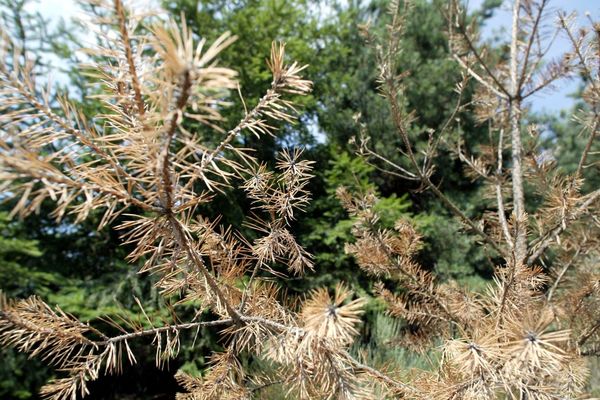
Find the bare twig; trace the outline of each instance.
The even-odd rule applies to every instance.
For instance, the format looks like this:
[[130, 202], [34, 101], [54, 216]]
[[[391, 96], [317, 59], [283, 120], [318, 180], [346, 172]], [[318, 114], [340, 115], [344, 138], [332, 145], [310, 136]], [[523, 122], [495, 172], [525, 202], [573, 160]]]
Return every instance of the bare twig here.
[[553, 296], [562, 279], [567, 271], [573, 264], [579, 255], [582, 248], [578, 248], [575, 253], [570, 259], [563, 267], [559, 273], [550, 289], [548, 291], [546, 296], [548, 302], [551, 302]]
[[224, 325], [229, 325], [233, 323], [233, 319], [221, 319], [223, 320], [197, 322], [176, 324], [155, 328], [145, 330], [141, 330], [112, 337], [106, 339], [101, 341], [94, 341], [93, 343], [98, 346], [102, 346], [138, 338], [145, 336], [151, 336], [163, 332], [173, 332], [181, 330], [186, 330], [201, 327], [208, 327]]
[[498, 210], [498, 216], [505, 239], [510, 248], [514, 248], [514, 241], [510, 232], [506, 218], [502, 190], [503, 161], [503, 146], [504, 130], [502, 127], [499, 132], [497, 155], [496, 181], [495, 185]]

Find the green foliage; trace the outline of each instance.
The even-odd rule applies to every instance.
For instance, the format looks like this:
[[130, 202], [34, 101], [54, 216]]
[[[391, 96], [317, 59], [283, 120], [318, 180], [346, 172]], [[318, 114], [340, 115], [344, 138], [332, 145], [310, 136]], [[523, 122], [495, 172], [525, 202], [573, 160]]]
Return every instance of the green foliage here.
[[401, 336], [402, 322], [396, 318], [388, 316], [382, 311], [376, 311], [364, 335], [369, 338], [367, 346], [359, 345], [355, 345], [355, 351], [364, 349], [364, 355], [365, 359], [370, 365], [383, 366], [390, 366], [397, 369], [406, 371], [415, 368], [426, 370], [437, 364], [435, 359], [439, 359], [440, 354], [433, 350], [427, 354], [418, 354], [407, 349], [407, 347], [398, 342], [398, 338]]
[[[233, 127], [243, 117], [244, 107], [250, 109], [257, 104], [260, 98], [270, 85], [270, 73], [265, 65], [265, 55], [269, 53], [273, 40], [286, 42], [286, 52], [290, 58], [308, 63], [320, 57], [314, 46], [322, 35], [322, 30], [315, 15], [308, 11], [317, 3], [307, 0], [245, 0], [233, 2], [224, 0], [177, 0], [164, 2], [171, 15], [177, 18], [183, 14], [189, 27], [200, 37], [205, 37], [210, 41], [216, 38], [219, 32], [229, 31], [238, 38], [220, 57], [224, 65], [233, 65], [239, 74], [240, 90], [243, 97], [243, 104], [237, 93], [231, 93], [231, 106], [221, 112], [227, 122], [221, 125], [226, 129]], [[258, 159], [274, 162], [276, 152], [281, 145], [292, 144], [313, 145], [315, 141], [306, 124], [287, 125], [280, 144], [273, 136], [257, 139], [251, 134], [242, 134], [244, 145], [255, 148]], [[315, 107], [315, 97], [306, 96], [298, 102], [299, 108], [310, 110]], [[197, 132], [210, 132], [205, 127], [198, 125], [192, 128]], [[308, 70], [307, 78], [314, 80], [315, 66]], [[220, 137], [204, 137], [219, 143]]]
[[424, 235], [424, 247], [420, 253], [420, 259], [423, 264], [432, 268], [439, 280], [455, 280], [474, 289], [483, 289], [485, 285], [485, 279], [490, 277], [489, 274], [493, 267], [485, 253], [484, 249], [477, 243], [475, 238], [465, 235], [459, 220], [453, 217], [446, 216], [442, 213], [431, 210], [427, 213], [419, 215], [416, 219], [417, 230]]
[[48, 379], [50, 372], [41, 360], [29, 359], [26, 354], [20, 353], [13, 349], [2, 349], [0, 352], [0, 358], [2, 362], [0, 365], [0, 398], [5, 399], [27, 399], [36, 398], [37, 391]]
[[34, 269], [28, 268], [29, 260], [40, 257], [42, 253], [39, 248], [37, 240], [31, 240], [27, 238], [27, 234], [23, 225], [17, 221], [13, 222], [9, 219], [8, 213], [4, 212], [0, 212], [0, 281], [4, 283], [2, 285], [2, 290], [9, 295], [14, 296], [26, 296], [35, 293], [53, 283], [56, 283], [56, 278], [52, 274]]
[[[57, 275], [28, 267], [31, 259], [38, 259], [42, 254], [38, 246], [38, 241], [27, 239], [27, 233], [25, 225], [18, 221], [11, 221], [6, 212], [0, 212], [0, 273], [1, 291], [10, 296], [25, 296], [46, 291], [49, 286], [57, 283], [59, 279]], [[0, 354], [0, 398], [28, 399], [35, 393], [37, 388], [46, 381], [49, 371], [40, 360], [27, 361], [27, 356], [12, 349], [1, 349]]]
[[[335, 193], [338, 188], [343, 186], [356, 193], [372, 192], [377, 194], [377, 188], [369, 181], [375, 169], [369, 165], [361, 158], [351, 155], [347, 152], [332, 147], [326, 169], [315, 178], [322, 186], [324, 192], [312, 202], [311, 206], [302, 222], [301, 241], [315, 256], [315, 263], [319, 271], [310, 277], [310, 287], [331, 285], [340, 280], [351, 282], [356, 286], [368, 289], [365, 285], [367, 281], [353, 261], [352, 257], [345, 254], [344, 245], [352, 240], [351, 228], [353, 223], [344, 210], [336, 197]], [[386, 198], [381, 198], [377, 206], [382, 215], [382, 224], [387, 227], [391, 227], [400, 217], [409, 215], [410, 203], [407, 196], [398, 197], [394, 194]]]

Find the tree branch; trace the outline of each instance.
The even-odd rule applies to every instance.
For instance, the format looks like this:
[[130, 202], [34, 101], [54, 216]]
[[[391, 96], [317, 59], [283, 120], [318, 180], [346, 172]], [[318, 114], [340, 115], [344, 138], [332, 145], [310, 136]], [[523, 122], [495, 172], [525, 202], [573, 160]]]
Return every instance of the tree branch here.
[[503, 144], [504, 130], [502, 127], [499, 132], [497, 156], [496, 183], [495, 184], [498, 211], [498, 215], [502, 230], [506, 240], [510, 248], [514, 248], [514, 240], [510, 232], [506, 218], [504, 203], [502, 192], [502, 180], [501, 182], [503, 171]]
[[95, 341], [92, 343], [98, 346], [102, 346], [116, 343], [145, 336], [154, 335], [158, 333], [170, 331], [193, 329], [194, 328], [201, 327], [225, 325], [229, 325], [233, 323], [233, 319], [224, 319], [220, 320], [177, 324], [144, 330], [137, 331], [113, 337], [100, 341]]
[[126, 22], [126, 17], [124, 8], [120, 0], [114, 0], [114, 7], [118, 20], [118, 24], [122, 42], [123, 43], [130, 76], [132, 81], [132, 88], [133, 88], [139, 116], [144, 118], [145, 112], [145, 104], [142, 96], [140, 84], [135, 64]]

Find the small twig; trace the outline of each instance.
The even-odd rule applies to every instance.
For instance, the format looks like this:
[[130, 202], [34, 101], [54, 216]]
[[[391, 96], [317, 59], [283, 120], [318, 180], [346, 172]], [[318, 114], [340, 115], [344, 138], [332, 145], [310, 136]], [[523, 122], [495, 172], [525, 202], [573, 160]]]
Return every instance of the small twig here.
[[523, 60], [523, 64], [518, 85], [519, 87], [523, 87], [526, 80], [530, 54], [532, 47], [538, 32], [539, 26], [544, 9], [548, 2], [548, 0], [542, 0], [541, 4], [538, 7], [538, 12], [530, 33], [529, 38], [524, 54]]
[[230, 303], [220, 288], [215, 278], [207, 269], [201, 258], [191, 246], [182, 226], [175, 216], [171, 214], [166, 214], [167, 218], [169, 222], [177, 243], [185, 252], [192, 263], [202, 274], [205, 278], [210, 288], [213, 292], [225, 306], [227, 312], [237, 325], [240, 321], [242, 316]]
[[261, 266], [261, 262], [257, 262], [253, 270], [249, 280], [247, 284], [245, 285], [240, 304], [239, 308], [238, 308], [240, 313], [244, 312], [245, 305], [253, 282]]
[[585, 147], [581, 155], [578, 165], [577, 169], [574, 175], [574, 179], [582, 178], [582, 172], [589, 153], [596, 137], [597, 136], [600, 120], [597, 112], [594, 112], [594, 123], [591, 129], [589, 137]]
[[265, 95], [261, 98], [256, 106], [240, 120], [236, 126], [228, 132], [224, 140], [214, 149], [209, 153], [203, 153], [200, 165], [194, 168], [200, 173], [195, 174], [188, 181], [183, 189], [185, 191], [192, 187], [198, 176], [204, 173], [204, 171], [209, 164], [213, 163], [214, 160], [253, 120], [255, 120], [277, 94], [273, 89], [269, 89]]
[[117, 14], [119, 29], [121, 36], [121, 40], [124, 46], [129, 72], [132, 82], [132, 87], [134, 91], [135, 98], [139, 115], [142, 117], [145, 115], [145, 106], [141, 91], [141, 87], [137, 73], [130, 41], [129, 33], [127, 27], [125, 11], [123, 6], [120, 0], [114, 0], [115, 13]]
[[591, 336], [595, 333], [598, 328], [600, 328], [600, 320], [599, 320], [586, 330], [579, 338], [577, 342], [578, 345], [580, 346], [584, 345]]
[[506, 89], [505, 85], [501, 83], [494, 73], [491, 70], [478, 52], [476, 47], [469, 36], [462, 24], [458, 24], [457, 28], [466, 42], [469, 49], [475, 57], [478, 63], [484, 70], [489, 77], [490, 77], [497, 87], [498, 88], [493, 88], [495, 92], [499, 91], [503, 93], [505, 98], [511, 98], [512, 94]]
[[579, 256], [581, 248], [578, 248], [575, 253], [571, 258], [565, 265], [560, 272], [557, 277], [551, 288], [548, 290], [547, 297], [547, 301], [550, 302], [560, 282], [567, 271], [573, 264], [576, 259]]
[[184, 330], [200, 327], [207, 327], [233, 324], [233, 319], [224, 319], [220, 320], [177, 324], [133, 332], [113, 337], [108, 338], [104, 340], [94, 342], [95, 345], [102, 346], [145, 336], [154, 335], [158, 333], [169, 331]]
[[470, 75], [480, 83], [495, 94], [497, 96], [503, 99], [508, 99], [508, 96], [504, 93], [500, 91], [469, 67], [458, 55], [454, 54], [453, 57], [467, 72]]
[[503, 233], [508, 244], [511, 249], [514, 247], [514, 242], [507, 223], [502, 192], [502, 180], [501, 182], [503, 171], [503, 144], [504, 130], [502, 127], [499, 132], [497, 156], [496, 182], [495, 184], [499, 219]]
[[282, 379], [280, 380], [270, 381], [266, 383], [250, 388], [251, 393], [252, 392], [256, 392], [275, 385], [281, 384], [286, 382], [286, 381]]
[[361, 146], [361, 151], [366, 152], [367, 155], [375, 158], [383, 162], [400, 171], [400, 173], [393, 171], [389, 171], [382, 168], [377, 168], [380, 170], [408, 180], [417, 180], [419, 179], [417, 175], [407, 170], [399, 165], [384, 157], [369, 148], [365, 146]]

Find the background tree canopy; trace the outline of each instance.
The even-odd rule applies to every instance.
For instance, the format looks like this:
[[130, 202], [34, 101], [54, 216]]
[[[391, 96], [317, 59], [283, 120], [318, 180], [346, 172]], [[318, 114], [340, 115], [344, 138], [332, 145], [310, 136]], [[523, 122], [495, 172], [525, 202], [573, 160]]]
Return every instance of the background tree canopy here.
[[[352, 223], [334, 195], [340, 185], [358, 192], [375, 191], [383, 199], [378, 205], [385, 225], [391, 226], [401, 216], [412, 220], [424, 237], [424, 247], [419, 256], [421, 263], [445, 280], [457, 280], [480, 289], [490, 277], [497, 254], [477, 244], [475, 238], [460, 234], [461, 226], [431, 195], [420, 193], [414, 182], [385, 174], [355, 155], [353, 140], [364, 129], [369, 132], [375, 150], [401, 166], [406, 160], [396, 151], [400, 140], [390, 122], [388, 106], [377, 92], [375, 59], [358, 27], [368, 22], [374, 31], [386, 29], [386, 1], [243, 0], [175, 0], [163, 2], [171, 17], [180, 22], [181, 15], [197, 37], [212, 41], [225, 30], [239, 37], [221, 56], [224, 65], [235, 66], [240, 75], [240, 91], [248, 108], [254, 106], [271, 82], [264, 61], [274, 40], [285, 41], [291, 58], [310, 65], [306, 77], [314, 82], [314, 91], [303, 100], [303, 112], [297, 124], [286, 126], [282, 136], [257, 139], [249, 133], [242, 138], [244, 145], [256, 149], [258, 158], [273, 166], [279, 151], [294, 144], [306, 147], [305, 158], [316, 162], [310, 188], [313, 199], [305, 215], [293, 224], [301, 242], [315, 257], [316, 269], [303, 280], [282, 282], [291, 290], [300, 293], [322, 285], [333, 287], [342, 278], [363, 295], [371, 294], [367, 279], [344, 250], [344, 244], [350, 240]], [[122, 312], [135, 314], [137, 297], [147, 299], [143, 309], [160, 317], [159, 299], [148, 279], [141, 280], [135, 267], [123, 261], [128, 252], [113, 229], [96, 230], [100, 214], [80, 223], [68, 218], [58, 225], [46, 211], [22, 221], [8, 215], [15, 203], [3, 202], [0, 211], [0, 288], [10, 296], [23, 297], [36, 294], [85, 320], [102, 315], [115, 316]], [[455, 85], [460, 79], [460, 68], [449, 56], [443, 0], [419, 0], [408, 25], [399, 61], [400, 69], [413, 71], [406, 81], [406, 106], [419, 112], [412, 132], [417, 148], [427, 146], [429, 129], [438, 129], [454, 109]], [[5, 25], [28, 53], [39, 55], [40, 71], [45, 75], [52, 69], [43, 54], [53, 54], [65, 61], [70, 81], [62, 86], [75, 99], [94, 93], [90, 79], [74, 65], [78, 29], [68, 21], [50, 33], [42, 16], [26, 12], [28, 0], [0, 0], [0, 11]], [[160, 371], [155, 368], [151, 350], [125, 376], [100, 378], [89, 398], [108, 399], [173, 399], [178, 386], [172, 376], [176, 370], [201, 371], [205, 365], [205, 356], [220, 345], [208, 330], [197, 333], [194, 346], [181, 349], [189, 362]], [[14, 352], [3, 350], [0, 354], [0, 397], [8, 399], [36, 398], [39, 388], [52, 372]], [[435, 178], [449, 196], [470, 216], [479, 214], [489, 203], [478, 184], [473, 183], [452, 151], [443, 151]], [[369, 305], [370, 330], [363, 332], [364, 343], [371, 343], [371, 357], [407, 365], [425, 362], [398, 351], [389, 353], [389, 342], [401, 327], [385, 318], [380, 304], [373, 300]], [[567, 171], [575, 169], [573, 154], [579, 154], [585, 144], [565, 118], [554, 119], [533, 115], [529, 116], [551, 127], [547, 140], [561, 142], [557, 162]], [[228, 190], [220, 194], [205, 213], [210, 216], [223, 215], [223, 221], [242, 229], [242, 217], [252, 206], [236, 191]], [[472, 115], [463, 115], [462, 132], [450, 132], [447, 140], [469, 139], [469, 153], [477, 154], [487, 132]], [[234, 104], [222, 113], [232, 127], [242, 118], [244, 108], [235, 92], [228, 99]], [[500, 2], [488, 0], [471, 18], [480, 25], [491, 15]], [[186, 128], [219, 143], [200, 123]], [[94, 103], [86, 102], [86, 112], [95, 115]], [[502, 58], [506, 48], [490, 49]], [[466, 103], [474, 93], [467, 87]], [[597, 170], [585, 172], [592, 177]]]

